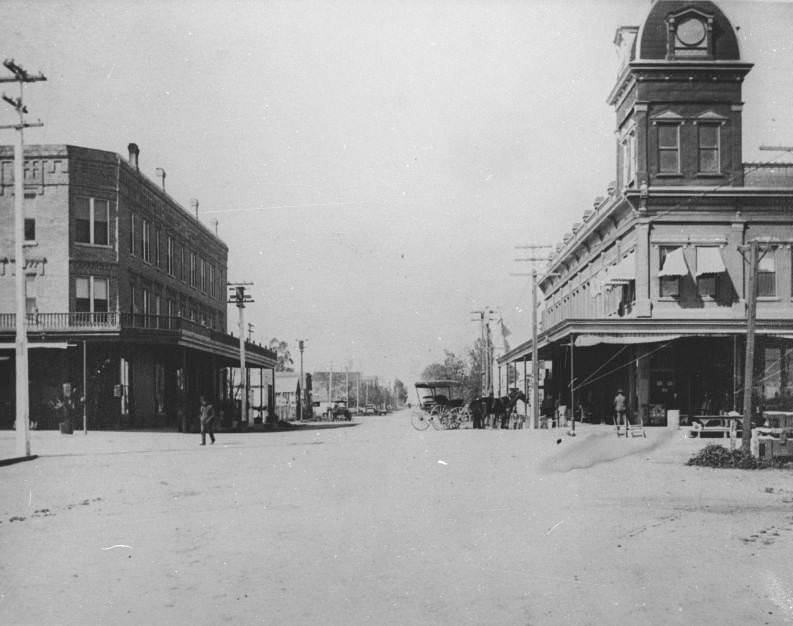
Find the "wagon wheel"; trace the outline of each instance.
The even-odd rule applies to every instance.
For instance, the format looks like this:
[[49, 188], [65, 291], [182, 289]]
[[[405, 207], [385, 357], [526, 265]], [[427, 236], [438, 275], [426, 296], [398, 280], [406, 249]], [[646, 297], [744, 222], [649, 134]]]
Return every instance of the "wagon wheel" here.
[[411, 423], [413, 427], [417, 430], [422, 431], [426, 430], [429, 426], [429, 421], [428, 416], [425, 412], [418, 410], [413, 412], [411, 419]]

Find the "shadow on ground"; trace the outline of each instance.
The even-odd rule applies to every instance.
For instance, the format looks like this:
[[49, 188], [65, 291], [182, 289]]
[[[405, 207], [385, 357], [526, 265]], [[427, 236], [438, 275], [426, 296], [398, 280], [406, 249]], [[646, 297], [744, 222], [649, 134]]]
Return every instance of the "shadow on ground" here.
[[649, 438], [619, 438], [613, 431], [593, 433], [582, 439], [573, 441], [567, 438], [561, 439], [556, 452], [541, 463], [538, 468], [542, 473], [565, 472], [577, 469], [585, 469], [601, 463], [609, 462], [630, 456], [647, 452], [664, 444], [672, 438], [672, 431], [664, 431], [654, 434]]

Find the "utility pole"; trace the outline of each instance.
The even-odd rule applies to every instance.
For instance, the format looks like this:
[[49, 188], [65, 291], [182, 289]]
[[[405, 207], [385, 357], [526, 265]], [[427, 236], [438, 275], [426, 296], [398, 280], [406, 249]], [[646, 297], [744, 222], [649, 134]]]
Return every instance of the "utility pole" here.
[[7, 59], [2, 64], [15, 76], [0, 78], [0, 83], [19, 83], [19, 97], [12, 98], [3, 94], [2, 98], [17, 111], [19, 119], [17, 124], [0, 126], [0, 129], [12, 129], [17, 130], [14, 153], [14, 224], [15, 284], [16, 306], [15, 336], [16, 350], [15, 356], [16, 408], [15, 426], [16, 430], [16, 452], [19, 457], [30, 457], [29, 408], [29, 382], [25, 282], [23, 241], [24, 237], [24, 128], [44, 126], [40, 121], [33, 123], [25, 122], [25, 115], [28, 111], [23, 102], [24, 84], [32, 82], [45, 81], [43, 74], [31, 75], [11, 59]]
[[480, 323], [480, 356], [482, 369], [481, 378], [481, 396], [483, 397], [487, 395], [485, 390], [486, 388], [486, 379], [485, 356], [484, 352], [485, 348], [485, 339], [484, 320], [485, 310], [476, 310], [471, 312], [471, 314], [477, 316], [470, 321]]
[[471, 315], [477, 316], [471, 321], [480, 323], [481, 350], [482, 374], [482, 396], [486, 396], [493, 390], [492, 369], [493, 354], [491, 344], [491, 340], [490, 321], [493, 321], [492, 314], [496, 312], [492, 309], [486, 308], [482, 310], [471, 311]]
[[240, 369], [241, 401], [241, 411], [240, 420], [248, 426], [248, 409], [247, 405], [248, 395], [248, 383], [245, 350], [245, 331], [244, 312], [245, 304], [255, 302], [246, 291], [246, 287], [254, 284], [251, 282], [239, 282], [235, 283], [227, 283], [232, 294], [227, 302], [237, 305], [239, 316]]
[[303, 396], [299, 405], [300, 409], [300, 413], [299, 417], [300, 421], [303, 421], [303, 409], [304, 399], [306, 395], [304, 388], [304, 379], [303, 362], [304, 344], [304, 340], [300, 339], [298, 342], [298, 346], [300, 354], [300, 382], [301, 396]]
[[752, 405], [755, 335], [757, 288], [757, 273], [759, 245], [757, 241], [753, 239], [748, 246], [749, 258], [749, 271], [747, 285], [747, 310], [746, 314], [747, 322], [745, 356], [742, 440], [741, 447], [744, 454], [750, 454]]
[[[533, 267], [530, 274], [511, 274], [517, 276], [530, 276], [532, 280], [532, 429], [539, 429], [540, 422], [539, 389], [539, 366], [538, 355], [537, 338], [538, 294], [538, 273], [536, 267]], [[514, 261], [521, 262], [529, 262], [534, 263], [548, 261], [547, 257], [537, 256], [529, 256], [531, 257], [518, 258]], [[525, 246], [516, 246], [516, 249], [538, 250], [551, 249], [552, 247], [548, 245], [527, 245]]]

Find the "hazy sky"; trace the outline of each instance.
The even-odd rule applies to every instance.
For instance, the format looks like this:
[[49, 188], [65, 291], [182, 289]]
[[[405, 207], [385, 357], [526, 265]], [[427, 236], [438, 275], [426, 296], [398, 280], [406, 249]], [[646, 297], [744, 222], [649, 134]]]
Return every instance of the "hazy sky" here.
[[[26, 133], [29, 143], [71, 143], [125, 154], [129, 141], [139, 144], [141, 170], [154, 180], [155, 167], [166, 169], [166, 190], [186, 208], [197, 197], [201, 219], [229, 245], [229, 279], [253, 281], [254, 304], [246, 311], [260, 342], [277, 336], [295, 346], [296, 338], [306, 338], [305, 369], [354, 369], [411, 383], [425, 365], [442, 358], [444, 348], [462, 354], [479, 334], [469, 312], [486, 307], [501, 309], [514, 345], [530, 337], [530, 289], [527, 280], [509, 275], [529, 269], [514, 262], [516, 244], [555, 244], [615, 177], [614, 113], [605, 102], [619, 66], [612, 38], [618, 25], [640, 24], [651, 4], [643, 0], [400, 0], [248, 2], [7, 1], [0, 5], [1, 54], [50, 79], [26, 90], [28, 109], [46, 125]], [[777, 160], [780, 155], [756, 151], [759, 144], [793, 144], [793, 6], [791, 2], [719, 2], [738, 30], [744, 59], [756, 64], [744, 84], [744, 160]], [[0, 121], [13, 121], [4, 109]]]

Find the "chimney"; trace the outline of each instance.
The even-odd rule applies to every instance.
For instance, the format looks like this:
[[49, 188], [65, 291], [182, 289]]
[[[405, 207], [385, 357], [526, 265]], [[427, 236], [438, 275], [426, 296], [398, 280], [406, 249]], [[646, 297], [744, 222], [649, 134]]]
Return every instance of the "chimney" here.
[[133, 167], [139, 172], [139, 165], [138, 161], [139, 153], [139, 147], [134, 143], [129, 143], [128, 146], [129, 160], [129, 164]]

